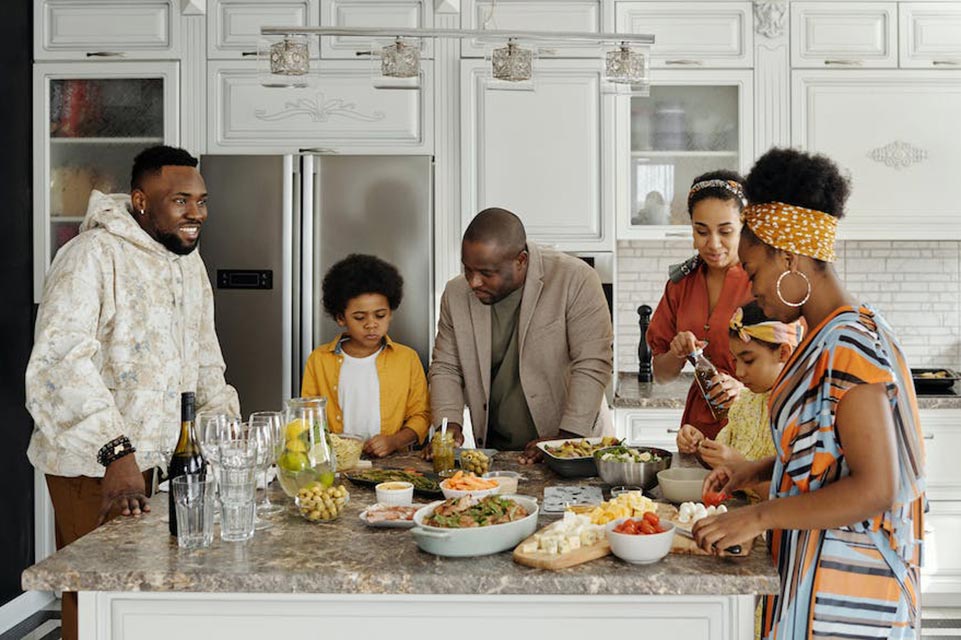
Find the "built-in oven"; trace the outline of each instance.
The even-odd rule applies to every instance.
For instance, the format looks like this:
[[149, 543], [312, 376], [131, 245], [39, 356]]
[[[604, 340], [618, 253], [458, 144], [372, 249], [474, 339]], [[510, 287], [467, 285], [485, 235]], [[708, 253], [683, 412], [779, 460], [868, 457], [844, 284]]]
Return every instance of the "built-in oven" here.
[[614, 254], [611, 252], [571, 252], [570, 254], [579, 258], [592, 267], [599, 275], [609, 311], [613, 322], [613, 291], [614, 269]]

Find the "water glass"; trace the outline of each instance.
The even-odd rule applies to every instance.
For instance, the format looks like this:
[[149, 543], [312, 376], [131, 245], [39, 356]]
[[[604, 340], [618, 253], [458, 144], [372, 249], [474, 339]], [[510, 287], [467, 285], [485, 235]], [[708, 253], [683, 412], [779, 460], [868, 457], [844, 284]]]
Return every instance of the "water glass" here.
[[266, 430], [263, 439], [267, 446], [266, 453], [266, 458], [262, 466], [264, 483], [264, 489], [261, 500], [257, 503], [257, 514], [262, 515], [272, 515], [284, 511], [284, 506], [270, 502], [268, 486], [268, 474], [270, 466], [276, 462], [279, 455], [278, 450], [278, 442], [282, 454], [283, 446], [283, 413], [274, 411], [251, 413], [248, 423], [250, 428], [260, 428]]
[[221, 469], [219, 490], [221, 507], [221, 540], [233, 542], [249, 540], [254, 534], [255, 522], [255, 495], [257, 463], [257, 443], [246, 439], [221, 441], [219, 449], [220, 465]]
[[209, 547], [213, 540], [213, 518], [215, 503], [214, 483], [211, 477], [197, 474], [189, 474], [172, 479], [172, 488], [178, 532], [177, 540], [180, 548], [191, 549]]

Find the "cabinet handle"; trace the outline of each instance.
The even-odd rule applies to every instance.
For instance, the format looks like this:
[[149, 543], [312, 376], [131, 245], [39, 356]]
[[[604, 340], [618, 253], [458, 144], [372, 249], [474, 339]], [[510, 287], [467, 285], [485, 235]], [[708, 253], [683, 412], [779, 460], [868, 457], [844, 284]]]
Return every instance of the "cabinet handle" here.
[[338, 153], [335, 149], [318, 147], [310, 147], [306, 148], [299, 148], [297, 152], [304, 154], [336, 154]]
[[124, 57], [125, 54], [122, 52], [98, 51], [93, 52], [86, 52], [86, 57]]
[[862, 66], [863, 62], [860, 60], [829, 59], [828, 59], [824, 60], [824, 64], [828, 66]]
[[955, 60], [933, 60], [932, 63], [933, 66], [961, 66], [961, 61]]
[[933, 440], [935, 436], [934, 434], [924, 434], [923, 439], [926, 440]]
[[673, 59], [664, 61], [666, 65], [681, 66], [700, 66], [704, 64], [701, 60], [691, 59]]
[[669, 231], [665, 232], [665, 236], [671, 238], [691, 238], [692, 232], [688, 230], [684, 231]]
[[258, 51], [243, 51], [241, 54], [242, 57], [254, 57], [258, 55]]
[[666, 432], [671, 434], [675, 434], [679, 433], [679, 428], [668, 428], [667, 427]]

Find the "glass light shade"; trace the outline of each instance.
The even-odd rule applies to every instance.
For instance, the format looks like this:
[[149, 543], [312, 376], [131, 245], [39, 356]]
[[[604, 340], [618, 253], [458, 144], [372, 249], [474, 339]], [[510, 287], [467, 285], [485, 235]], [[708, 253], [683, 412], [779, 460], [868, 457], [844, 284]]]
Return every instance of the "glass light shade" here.
[[648, 80], [648, 58], [645, 52], [633, 49], [624, 43], [617, 48], [606, 53], [605, 66], [605, 79], [610, 82], [622, 84], [639, 84]]
[[276, 75], [299, 76], [307, 75], [310, 69], [308, 44], [306, 36], [300, 35], [286, 36], [281, 40], [270, 45], [269, 55], [270, 73]]
[[532, 50], [521, 47], [509, 39], [507, 46], [493, 49], [491, 60], [491, 71], [493, 79], [508, 82], [523, 82], [532, 80], [534, 55]]
[[414, 78], [420, 74], [420, 48], [406, 43], [399, 38], [392, 44], [381, 48], [381, 75], [392, 78]]

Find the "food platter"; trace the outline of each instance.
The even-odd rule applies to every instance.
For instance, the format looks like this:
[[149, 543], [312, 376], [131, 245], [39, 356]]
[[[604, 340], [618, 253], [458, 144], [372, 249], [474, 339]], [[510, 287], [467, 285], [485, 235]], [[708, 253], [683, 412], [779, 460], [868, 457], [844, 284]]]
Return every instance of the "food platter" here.
[[[597, 468], [593, 455], [593, 450], [618, 444], [618, 439], [606, 437], [590, 437], [588, 438], [572, 438], [543, 441], [537, 443], [547, 465], [554, 472], [563, 477], [592, 477], [598, 475]], [[572, 444], [585, 444], [585, 455], [557, 455], [556, 451]]]
[[[384, 528], [407, 529], [411, 528], [416, 525], [413, 520], [413, 514], [425, 505], [415, 503], [407, 507], [385, 507], [382, 505], [372, 505], [362, 511], [359, 515], [359, 519], [367, 526], [375, 528]], [[399, 510], [406, 509], [410, 511], [410, 518], [400, 518], [392, 520], [385, 519], [377, 520], [370, 520], [368, 512], [376, 510], [379, 506], [386, 510]]]
[[961, 379], [961, 373], [950, 369], [940, 368], [911, 368], [913, 382], [915, 386], [916, 392], [930, 394], [947, 393], [956, 382]]
[[439, 485], [439, 478], [435, 474], [419, 472], [410, 468], [379, 468], [359, 471], [346, 472], [342, 474], [353, 484], [371, 488], [382, 482], [393, 481], [411, 482], [414, 486], [414, 494], [430, 497], [439, 497], [443, 495]]

